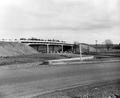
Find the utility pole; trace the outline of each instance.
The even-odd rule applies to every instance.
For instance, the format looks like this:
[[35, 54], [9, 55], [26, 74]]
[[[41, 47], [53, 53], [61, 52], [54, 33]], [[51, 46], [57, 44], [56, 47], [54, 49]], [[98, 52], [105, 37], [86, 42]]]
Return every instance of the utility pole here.
[[96, 54], [97, 52], [97, 44], [98, 40], [95, 40], [96, 48]]
[[80, 54], [80, 62], [82, 59], [82, 53], [81, 44], [79, 44], [79, 48]]

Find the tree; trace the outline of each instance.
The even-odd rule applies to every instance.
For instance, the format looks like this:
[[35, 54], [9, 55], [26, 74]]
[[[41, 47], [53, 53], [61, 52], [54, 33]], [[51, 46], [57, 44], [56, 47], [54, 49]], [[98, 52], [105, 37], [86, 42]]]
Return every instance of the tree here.
[[107, 49], [109, 52], [109, 49], [113, 46], [113, 42], [109, 39], [106, 39], [104, 43], [105, 43]]

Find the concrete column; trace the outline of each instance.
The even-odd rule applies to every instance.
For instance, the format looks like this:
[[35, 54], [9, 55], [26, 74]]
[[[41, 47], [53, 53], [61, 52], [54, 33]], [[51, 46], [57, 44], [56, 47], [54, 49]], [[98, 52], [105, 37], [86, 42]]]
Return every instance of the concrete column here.
[[63, 45], [61, 45], [62, 47], [62, 54], [64, 52], [63, 47]]
[[49, 53], [49, 44], [47, 44], [47, 53]]
[[90, 52], [90, 48], [88, 44], [88, 54]]
[[72, 54], [74, 50], [73, 47], [73, 46], [71, 46], [72, 50]]

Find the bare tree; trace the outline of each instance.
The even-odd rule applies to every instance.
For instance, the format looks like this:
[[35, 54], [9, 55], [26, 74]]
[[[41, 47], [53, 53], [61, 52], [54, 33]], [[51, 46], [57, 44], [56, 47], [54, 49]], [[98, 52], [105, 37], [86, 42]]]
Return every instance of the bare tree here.
[[109, 39], [106, 39], [104, 43], [105, 43], [107, 49], [109, 52], [109, 49], [113, 46], [113, 42]]

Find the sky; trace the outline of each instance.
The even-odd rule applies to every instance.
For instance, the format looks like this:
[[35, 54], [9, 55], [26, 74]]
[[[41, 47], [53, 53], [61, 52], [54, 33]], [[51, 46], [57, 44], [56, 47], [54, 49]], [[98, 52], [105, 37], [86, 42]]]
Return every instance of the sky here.
[[120, 32], [119, 34], [120, 28], [120, 0], [0, 0], [0, 39], [8, 39], [23, 38], [27, 38], [34, 37], [44, 39], [53, 39], [64, 40], [70, 42], [78, 41], [84, 43], [95, 43], [95, 40], [98, 40], [98, 44], [103, 42], [107, 39], [109, 39], [113, 41], [113, 43], [120, 43]]

